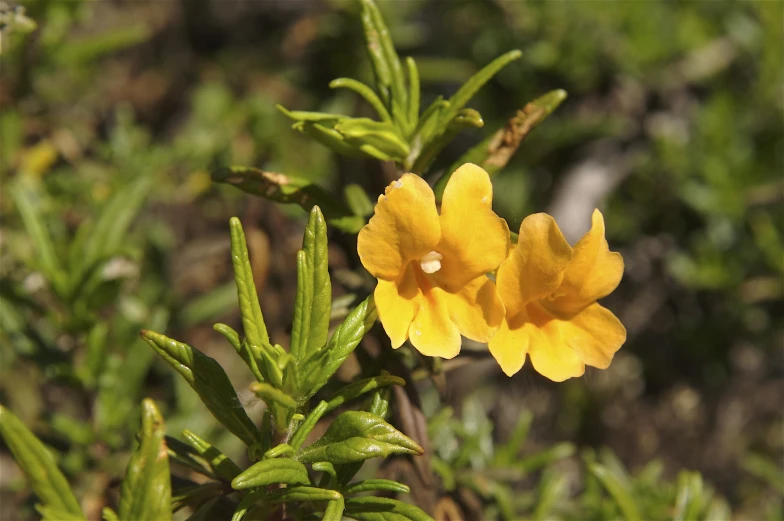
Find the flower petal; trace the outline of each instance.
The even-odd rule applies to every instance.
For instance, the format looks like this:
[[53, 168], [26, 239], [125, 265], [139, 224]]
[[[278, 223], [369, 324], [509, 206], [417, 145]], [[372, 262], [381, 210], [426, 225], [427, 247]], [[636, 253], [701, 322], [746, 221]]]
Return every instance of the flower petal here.
[[420, 301], [423, 297], [415, 278], [413, 266], [409, 265], [399, 280], [394, 282], [379, 280], [374, 293], [374, 298], [380, 321], [385, 331], [390, 338], [392, 346], [396, 350], [408, 339], [408, 332], [420, 305]]
[[501, 324], [504, 316], [504, 308], [497, 294], [495, 284], [483, 274], [481, 276], [470, 282], [457, 293], [444, 293], [449, 313], [451, 318], [457, 327], [461, 335], [478, 342], [488, 342]]
[[553, 325], [540, 329], [532, 328], [531, 333], [531, 339], [529, 349], [529, 354], [533, 366], [536, 371], [553, 381], [560, 382], [573, 377], [584, 375], [585, 365], [577, 355], [562, 339], [558, 328]]
[[598, 209], [593, 211], [591, 228], [574, 247], [574, 254], [564, 273], [563, 282], [559, 291], [564, 294], [553, 302], [552, 309], [563, 314], [573, 314], [611, 293], [618, 285], [623, 275], [624, 265], [622, 257], [619, 253], [610, 251], [605, 236], [605, 224], [601, 213]]
[[413, 174], [404, 174], [399, 180], [392, 183], [385, 189], [385, 194], [379, 197], [374, 216], [360, 232], [358, 238], [358, 253], [363, 266], [376, 278], [391, 281], [396, 280], [409, 262], [419, 258], [435, 249], [441, 235], [438, 215], [432, 190], [422, 178]]
[[436, 288], [431, 288], [420, 301], [420, 306], [409, 331], [409, 339], [412, 345], [422, 354], [428, 356], [437, 356], [447, 359], [453, 358], [459, 353], [461, 345], [460, 332], [450, 318], [443, 290]]
[[564, 342], [580, 357], [585, 364], [605, 370], [610, 364], [614, 355], [620, 348], [626, 340], [626, 330], [616, 316], [610, 311], [595, 302], [568, 321], [557, 321]]
[[498, 331], [488, 343], [489, 351], [496, 360], [503, 371], [508, 376], [512, 376], [518, 372], [524, 365], [530, 342], [531, 324], [526, 328], [524, 324], [517, 324], [513, 323], [511, 327], [505, 318]]
[[523, 310], [526, 304], [536, 299], [545, 298], [558, 289], [562, 282], [564, 272], [572, 256], [572, 251], [553, 218], [543, 212], [526, 217], [521, 224], [518, 243], [509, 256], [499, 267], [496, 279], [499, 294], [506, 308], [507, 317], [514, 317]]
[[506, 257], [510, 246], [509, 231], [507, 223], [492, 211], [492, 185], [488, 174], [481, 168], [473, 164], [465, 164], [456, 170], [451, 177], [445, 189], [442, 201], [440, 221], [441, 225], [441, 240], [436, 249], [443, 257], [440, 270], [435, 275], [438, 284], [453, 293], [468, 282], [496, 269]]

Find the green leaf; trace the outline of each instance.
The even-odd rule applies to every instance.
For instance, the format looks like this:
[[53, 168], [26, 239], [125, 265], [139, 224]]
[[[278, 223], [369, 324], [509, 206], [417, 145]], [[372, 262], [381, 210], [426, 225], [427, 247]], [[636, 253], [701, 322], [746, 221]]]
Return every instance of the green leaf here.
[[323, 415], [325, 414], [328, 406], [327, 402], [322, 400], [310, 413], [299, 427], [291, 439], [289, 443], [295, 450], [299, 449], [305, 441], [307, 437]]
[[312, 396], [318, 390], [323, 387], [340, 366], [356, 347], [375, 322], [377, 314], [372, 294], [355, 308], [335, 331], [326, 346], [320, 351], [314, 354], [303, 362], [302, 381], [307, 384], [308, 395]]
[[246, 342], [242, 342], [237, 332], [229, 326], [221, 323], [216, 323], [213, 327], [214, 330], [222, 334], [240, 356], [250, 369], [257, 381], [263, 382], [265, 380], [259, 369], [250, 347]]
[[307, 486], [296, 486], [289, 488], [283, 489], [268, 495], [267, 500], [272, 503], [280, 503], [296, 501], [328, 501], [337, 500], [342, 497], [338, 491]]
[[246, 444], [250, 445], [260, 440], [259, 432], [244, 410], [228, 377], [218, 362], [189, 345], [181, 343], [155, 332], [145, 330], [140, 333], [145, 341], [190, 384], [216, 419]]
[[[234, 216], [230, 221], [231, 244], [232, 260], [243, 327], [249, 345], [258, 348], [271, 348], [269, 337], [260, 306], [252, 271], [245, 237], [240, 220]], [[254, 352], [254, 358], [259, 362], [262, 356]]]
[[349, 118], [341, 121], [334, 126], [335, 130], [344, 136], [347, 142], [357, 145], [363, 151], [362, 145], [370, 145], [388, 156], [402, 161], [410, 152], [410, 148], [406, 140], [401, 137], [396, 127], [389, 123], [374, 121], [368, 118]]
[[250, 493], [241, 500], [232, 516], [231, 521], [241, 521], [247, 512], [257, 503], [263, 500], [266, 495], [266, 491], [264, 489]]
[[381, 491], [401, 493], [408, 494], [410, 491], [410, 487], [392, 480], [382, 479], [369, 479], [351, 484], [344, 489], [344, 495], [350, 495], [364, 492]]
[[332, 296], [330, 278], [328, 270], [328, 257], [327, 228], [322, 214], [318, 206], [314, 206], [310, 213], [309, 220], [304, 233], [302, 250], [298, 256], [298, 283], [291, 341], [291, 353], [297, 361], [304, 359], [308, 353], [321, 349], [327, 343]]
[[212, 511], [213, 507], [222, 499], [220, 496], [212, 497], [199, 506], [185, 521], [210, 521], [215, 519], [215, 515]]
[[445, 112], [440, 116], [440, 125], [445, 128], [459, 113], [482, 86], [490, 80], [495, 74], [512, 61], [519, 59], [522, 55], [521, 50], [512, 50], [497, 58], [478, 72], [467, 81], [460, 88], [449, 100], [449, 106]]
[[372, 0], [361, 0], [362, 4], [361, 18], [363, 25], [366, 44], [376, 80], [377, 88], [387, 107], [392, 107], [394, 103], [402, 107], [406, 107], [406, 94], [401, 63], [390, 37], [389, 32], [379, 10]]
[[362, 395], [377, 389], [393, 385], [405, 386], [405, 379], [387, 374], [379, 376], [363, 379], [352, 383], [340, 390], [328, 403], [326, 410], [328, 412], [337, 408], [345, 403]]
[[561, 459], [570, 457], [575, 451], [575, 447], [570, 443], [566, 442], [562, 442], [541, 451], [535, 454], [522, 459], [514, 457], [506, 461], [514, 461], [516, 466], [522, 469], [526, 472], [531, 472]]
[[272, 172], [268, 172], [250, 167], [239, 167], [235, 166], [216, 170], [212, 174], [213, 181], [230, 184], [245, 192], [272, 200], [276, 202], [290, 204], [297, 204], [307, 211], [311, 210], [314, 205], [318, 205], [329, 223], [334, 226], [345, 231], [356, 232], [364, 224], [364, 220], [359, 219], [334, 196], [315, 184], [307, 180]]
[[317, 112], [301, 111], [290, 111], [278, 103], [275, 107], [281, 112], [290, 118], [296, 121], [331, 123], [347, 118], [347, 116], [343, 115]]
[[346, 514], [353, 519], [361, 521], [435, 521], [430, 516], [416, 506], [392, 499], [369, 496], [364, 497], [350, 498], [346, 500]]
[[641, 521], [642, 518], [635, 504], [630, 491], [622, 483], [607, 467], [596, 463], [588, 465], [590, 472], [599, 479], [601, 483], [614, 499], [626, 521]]
[[36, 496], [43, 502], [45, 507], [55, 511], [69, 514], [84, 519], [81, 509], [70, 488], [66, 479], [58, 468], [52, 455], [44, 445], [12, 412], [0, 405], [0, 433], [15, 459], [27, 477]]
[[419, 116], [420, 104], [420, 85], [418, 69], [415, 60], [411, 57], [406, 57], [406, 64], [409, 84], [408, 95], [408, 119], [411, 125], [416, 125]]
[[118, 516], [116, 512], [109, 507], [104, 507], [102, 510], [102, 519], [105, 521], [120, 521]]
[[284, 457], [289, 457], [295, 452], [292, 446], [287, 443], [282, 443], [270, 449], [263, 454], [263, 459], [270, 459]]
[[424, 147], [414, 163], [412, 170], [415, 173], [422, 173], [428, 168], [438, 155], [447, 145], [453, 141], [456, 136], [461, 130], [471, 127], [481, 128], [484, 124], [480, 114], [473, 109], [462, 109], [450, 122], [445, 130], [436, 136], [428, 143]]
[[563, 90], [553, 90], [529, 103], [513, 117], [502, 127], [465, 153], [446, 170], [434, 187], [434, 191], [439, 201], [444, 189], [453, 172], [462, 165], [468, 163], [474, 163], [486, 170], [491, 177], [503, 169], [518, 149], [522, 142], [532, 130], [546, 119], [567, 97], [567, 93]]
[[372, 214], [374, 210], [374, 206], [364, 189], [358, 185], [353, 183], [347, 185], [344, 190], [344, 197], [353, 214], [364, 218]]
[[383, 419], [386, 417], [388, 411], [391, 392], [389, 388], [384, 388], [379, 391], [375, 392], [367, 410], [371, 413]]
[[80, 236], [71, 248], [71, 254], [76, 256], [71, 258], [71, 270], [78, 269], [83, 276], [87, 275], [88, 268], [96, 263], [100, 259], [115, 255], [127, 241], [127, 231], [133, 221], [139, 213], [153, 185], [153, 177], [149, 175], [141, 175], [136, 179], [115, 194], [101, 212], [94, 227], [86, 227], [87, 233], [82, 247]]
[[265, 402], [270, 408], [277, 404], [289, 409], [294, 409], [297, 407], [297, 403], [294, 399], [284, 392], [266, 383], [260, 382], [255, 382], [250, 386], [250, 390]]
[[677, 481], [678, 490], [674, 510], [673, 521], [688, 521], [697, 519], [703, 505], [703, 481], [701, 475], [696, 472], [683, 471], [679, 473]]
[[69, 512], [65, 512], [54, 507], [41, 505], [36, 505], [35, 508], [42, 517], [41, 521], [84, 521], [85, 517], [80, 514], [74, 514]]
[[372, 89], [368, 86], [356, 80], [348, 78], [339, 78], [330, 82], [329, 87], [334, 89], [339, 88], [346, 88], [355, 92], [367, 101], [377, 112], [382, 121], [387, 122], [391, 122], [392, 118], [383, 103]]
[[186, 440], [201, 457], [208, 461], [215, 474], [223, 480], [231, 482], [235, 477], [241, 473], [241, 469], [229, 458], [218, 449], [192, 432], [186, 429], [182, 434]]
[[536, 506], [532, 515], [533, 521], [548, 521], [554, 517], [553, 508], [564, 501], [567, 490], [568, 483], [564, 475], [549, 470], [544, 472], [539, 485], [537, 494], [538, 496]]
[[528, 410], [523, 410], [520, 414], [516, 425], [508, 442], [504, 445], [496, 449], [494, 460], [497, 464], [507, 464], [509, 462], [518, 460], [520, 452], [528, 436], [533, 419], [533, 414]]
[[340, 498], [329, 501], [326, 508], [323, 516], [321, 521], [341, 521], [343, 518], [343, 514], [345, 507], [345, 501], [342, 496]]
[[276, 484], [299, 485], [307, 485], [310, 483], [308, 473], [306, 468], [302, 463], [290, 458], [277, 458], [273, 459], [267, 459], [257, 462], [233, 479], [231, 483], [233, 489], [238, 490], [258, 487]]
[[419, 445], [386, 422], [373, 414], [361, 411], [348, 411], [341, 414], [333, 421], [320, 439], [308, 446], [300, 449], [295, 456], [299, 461], [305, 462], [328, 461], [334, 464], [348, 463], [360, 461], [375, 457], [384, 457], [394, 454], [423, 454], [423, 450]]
[[34, 196], [31, 190], [15, 182], [10, 188], [10, 194], [21, 216], [23, 224], [36, 252], [37, 263], [55, 293], [61, 297], [66, 296], [68, 283], [66, 274], [55, 252], [55, 248], [46, 226], [43, 222], [39, 213], [39, 205], [33, 200]]
[[171, 492], [169, 463], [165, 441], [165, 424], [153, 400], [148, 398], [142, 402], [142, 424], [139, 433], [139, 445], [131, 456], [122, 485], [119, 506], [119, 516], [123, 521], [142, 520], [171, 520]]
[[333, 129], [332, 126], [327, 126], [312, 122], [301, 121], [292, 125], [292, 129], [310, 137], [326, 146], [336, 152], [351, 157], [357, 157], [362, 155], [362, 151], [357, 146], [346, 142], [343, 135]]

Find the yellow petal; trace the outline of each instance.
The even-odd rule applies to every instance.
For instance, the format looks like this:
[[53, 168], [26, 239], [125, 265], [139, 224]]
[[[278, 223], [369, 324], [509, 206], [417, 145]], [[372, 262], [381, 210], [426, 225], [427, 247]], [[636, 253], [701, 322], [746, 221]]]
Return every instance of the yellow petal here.
[[564, 342], [560, 335], [560, 330], [554, 324], [542, 329], [532, 329], [529, 350], [532, 364], [535, 370], [552, 381], [561, 382], [567, 379], [584, 375], [585, 365], [573, 350]]
[[399, 180], [392, 183], [386, 188], [385, 194], [379, 197], [374, 216], [360, 232], [358, 238], [358, 253], [364, 267], [377, 278], [389, 281], [393, 281], [397, 279], [410, 261], [417, 259], [435, 249], [440, 237], [440, 226], [433, 191], [422, 178], [413, 174], [404, 174]]
[[409, 265], [403, 275], [396, 281], [392, 282], [383, 280], [379, 280], [374, 293], [374, 298], [380, 321], [391, 342], [393, 348], [397, 349], [407, 340], [409, 329], [418, 309], [422, 295], [413, 272], [413, 266]]
[[609, 310], [595, 303], [585, 309], [568, 321], [557, 321], [564, 342], [580, 357], [585, 364], [603, 369], [607, 368], [610, 364], [614, 355], [620, 348], [626, 340], [626, 330], [616, 316]]
[[495, 284], [483, 274], [481, 276], [470, 282], [457, 293], [443, 293], [451, 319], [457, 327], [461, 335], [478, 342], [488, 342], [500, 325], [504, 316], [504, 308], [496, 291]]
[[437, 356], [447, 359], [453, 358], [459, 353], [461, 345], [461, 338], [457, 328], [450, 318], [443, 290], [436, 288], [431, 288], [420, 301], [420, 306], [409, 331], [409, 338], [412, 345], [422, 354], [428, 356]]
[[530, 324], [526, 327], [522, 324], [517, 324], [513, 323], [511, 327], [505, 318], [497, 332], [488, 343], [489, 351], [496, 360], [503, 371], [508, 376], [512, 376], [518, 372], [524, 365], [529, 346], [531, 329], [532, 325]]
[[523, 310], [526, 304], [536, 299], [545, 298], [558, 289], [563, 279], [563, 273], [571, 258], [572, 251], [553, 218], [545, 213], [538, 213], [525, 218], [521, 224], [518, 243], [509, 256], [500, 266], [496, 277], [498, 292], [506, 308], [507, 317], [514, 317]]
[[605, 224], [601, 213], [598, 209], [593, 211], [592, 220], [592, 226], [589, 232], [585, 234], [575, 246], [573, 256], [564, 273], [564, 278], [559, 292], [564, 294], [553, 302], [552, 309], [563, 314], [573, 314], [611, 293], [618, 285], [623, 275], [624, 265], [621, 255], [615, 252], [611, 252], [605, 237]]
[[488, 174], [478, 166], [471, 164], [464, 164], [453, 173], [445, 189], [442, 201], [440, 222], [441, 226], [441, 240], [436, 249], [443, 257], [440, 270], [435, 274], [435, 278], [440, 286], [454, 292], [472, 280], [496, 269], [506, 257], [510, 246], [509, 231], [506, 222], [495, 214], [492, 209], [492, 185]]

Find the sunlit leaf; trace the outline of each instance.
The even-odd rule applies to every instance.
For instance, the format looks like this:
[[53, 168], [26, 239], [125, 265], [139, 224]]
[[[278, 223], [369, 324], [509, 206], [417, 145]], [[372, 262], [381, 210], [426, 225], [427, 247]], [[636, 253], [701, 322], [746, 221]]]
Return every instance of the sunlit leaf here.
[[162, 417], [152, 399], [144, 399], [142, 406], [142, 422], [138, 437], [139, 445], [131, 456], [122, 485], [119, 506], [119, 516], [123, 521], [138, 520], [172, 520], [170, 472], [165, 440], [165, 426]]
[[297, 451], [296, 458], [304, 462], [329, 461], [334, 464], [348, 463], [360, 461], [375, 457], [384, 457], [394, 454], [420, 454], [424, 451], [419, 445], [386, 422], [373, 414], [359, 411], [347, 411], [338, 416], [319, 440]]
[[76, 519], [85, 519], [80, 507], [74, 496], [66, 479], [58, 468], [52, 455], [39, 439], [12, 413], [4, 407], [0, 405], [0, 433], [15, 459], [29, 480], [32, 490], [43, 503], [45, 508], [50, 509], [52, 513], [58, 512], [72, 516]]
[[274, 459], [267, 459], [257, 462], [237, 476], [231, 482], [232, 488], [237, 490], [258, 487], [275, 484], [300, 485], [307, 485], [310, 483], [307, 470], [300, 462], [290, 458], [276, 458]]
[[228, 377], [218, 362], [189, 345], [178, 342], [163, 335], [146, 330], [141, 333], [145, 341], [190, 384], [216, 419], [248, 446], [260, 440], [259, 432], [244, 410]]
[[433, 519], [423, 511], [416, 506], [399, 501], [380, 497], [367, 496], [347, 499], [345, 506], [346, 514], [353, 519], [360, 521], [433, 521]]

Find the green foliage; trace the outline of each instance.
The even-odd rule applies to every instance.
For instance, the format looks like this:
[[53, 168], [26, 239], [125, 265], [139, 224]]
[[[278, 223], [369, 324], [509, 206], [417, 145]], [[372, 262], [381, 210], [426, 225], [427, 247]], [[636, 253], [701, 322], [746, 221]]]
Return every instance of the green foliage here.
[[144, 519], [165, 521], [171, 519], [171, 490], [168, 459], [165, 440], [165, 424], [154, 402], [150, 398], [143, 401], [141, 429], [139, 433], [139, 445], [130, 460], [123, 482], [120, 499], [118, 517], [122, 520]]
[[45, 510], [44, 517], [56, 518], [57, 514], [75, 519], [83, 519], [83, 514], [65, 478], [58, 468], [50, 451], [24, 425], [14, 414], [4, 407], [0, 406], [0, 432], [15, 458], [27, 476], [35, 493], [42, 502]]

